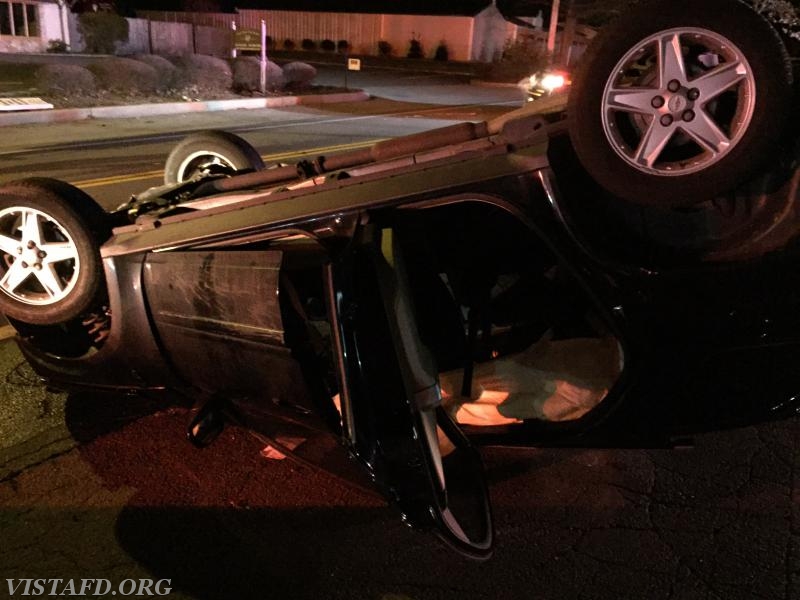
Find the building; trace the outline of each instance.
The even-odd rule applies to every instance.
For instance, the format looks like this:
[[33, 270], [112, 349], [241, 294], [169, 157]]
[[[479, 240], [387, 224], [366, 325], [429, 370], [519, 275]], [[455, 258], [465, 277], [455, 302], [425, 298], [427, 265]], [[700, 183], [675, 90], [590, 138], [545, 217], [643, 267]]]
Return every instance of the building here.
[[54, 0], [0, 0], [0, 52], [42, 52], [46, 51], [51, 40], [60, 40], [69, 45], [69, 29], [68, 25], [69, 9], [66, 2]]
[[[419, 43], [424, 57], [433, 58], [440, 45], [446, 45], [448, 60], [490, 62], [499, 58], [507, 44], [522, 37], [533, 38], [536, 44], [544, 48], [547, 42], [547, 33], [542, 30], [542, 22], [549, 12], [528, 21], [505, 17], [491, 0], [463, 0], [456, 9], [431, 3], [420, 10], [420, 3], [407, 0], [344, 0], [334, 9], [319, 0], [269, 0], [270, 10], [240, 8], [228, 13], [151, 11], [137, 10], [138, 19], [128, 19], [130, 28], [129, 41], [118, 45], [117, 52], [121, 54], [147, 53], [180, 54], [195, 52], [227, 56], [230, 52], [233, 24], [239, 29], [259, 30], [262, 19], [266, 23], [268, 34], [279, 49], [287, 39], [299, 48], [303, 40], [348, 42], [352, 54], [379, 55], [379, 41], [396, 56], [407, 56], [412, 39]], [[99, 0], [0, 0], [0, 53], [44, 53], [52, 41], [62, 41], [74, 52], [81, 52], [84, 47], [77, 25], [77, 13], [89, 10], [110, 10], [115, 3]], [[567, 48], [555, 53], [565, 65], [580, 56], [586, 42], [579, 29], [572, 27]], [[263, 2], [249, 2], [252, 6]]]
[[441, 42], [447, 46], [450, 60], [490, 62], [501, 55], [507, 40], [515, 38], [517, 27], [506, 20], [494, 4], [488, 0], [464, 2], [463, 8], [456, 11], [440, 9], [434, 5], [420, 11], [413, 8], [416, 3], [394, 2], [362, 2], [349, 7], [348, 12], [311, 10], [312, 2], [277, 0], [269, 3], [270, 10], [237, 9], [235, 13], [171, 12], [161, 11], [137, 11], [138, 16], [157, 21], [169, 21], [230, 28], [235, 20], [238, 29], [260, 29], [261, 19], [266, 22], [268, 34], [280, 48], [284, 40], [292, 40], [298, 48], [302, 40], [309, 39], [318, 43], [323, 40], [346, 40], [354, 53], [369, 55], [378, 53], [378, 41], [387, 42], [397, 55], [405, 56], [413, 38], [419, 42], [426, 57], [432, 57]]

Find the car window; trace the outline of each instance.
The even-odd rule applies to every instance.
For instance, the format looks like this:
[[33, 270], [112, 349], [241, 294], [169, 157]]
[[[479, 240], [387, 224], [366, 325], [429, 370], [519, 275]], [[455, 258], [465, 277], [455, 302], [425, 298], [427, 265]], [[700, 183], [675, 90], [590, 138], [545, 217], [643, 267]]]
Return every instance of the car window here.
[[436, 357], [444, 405], [460, 424], [480, 426], [506, 425], [532, 419], [553, 422], [578, 420], [600, 404], [621, 374], [624, 359], [617, 339], [612, 335], [582, 287], [563, 264], [527, 226], [501, 207], [481, 202], [464, 202], [412, 213], [399, 223], [421, 338]]

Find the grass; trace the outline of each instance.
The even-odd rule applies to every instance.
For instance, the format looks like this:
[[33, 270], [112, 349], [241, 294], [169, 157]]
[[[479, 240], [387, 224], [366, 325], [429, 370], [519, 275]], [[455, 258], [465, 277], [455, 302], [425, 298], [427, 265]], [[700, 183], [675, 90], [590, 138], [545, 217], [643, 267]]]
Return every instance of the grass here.
[[8, 63], [0, 63], [0, 96], [14, 96], [23, 93], [35, 92], [35, 79], [34, 75], [35, 69], [34, 65]]

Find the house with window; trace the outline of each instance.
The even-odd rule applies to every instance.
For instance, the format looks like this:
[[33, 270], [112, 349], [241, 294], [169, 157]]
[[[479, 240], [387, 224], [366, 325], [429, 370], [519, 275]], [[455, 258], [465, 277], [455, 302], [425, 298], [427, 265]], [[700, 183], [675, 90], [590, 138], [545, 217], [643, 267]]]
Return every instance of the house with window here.
[[51, 0], [0, 0], [0, 53], [23, 52], [45, 52], [51, 40], [62, 40], [69, 45], [68, 13], [69, 9], [65, 1]]

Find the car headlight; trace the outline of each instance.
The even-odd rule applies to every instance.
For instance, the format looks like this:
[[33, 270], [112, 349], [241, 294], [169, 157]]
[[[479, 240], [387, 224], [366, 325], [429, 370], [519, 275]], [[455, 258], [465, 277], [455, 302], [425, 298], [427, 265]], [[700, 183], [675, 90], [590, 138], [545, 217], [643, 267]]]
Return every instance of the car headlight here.
[[550, 93], [564, 86], [566, 82], [565, 78], [563, 75], [551, 73], [546, 73], [539, 81], [539, 85]]

